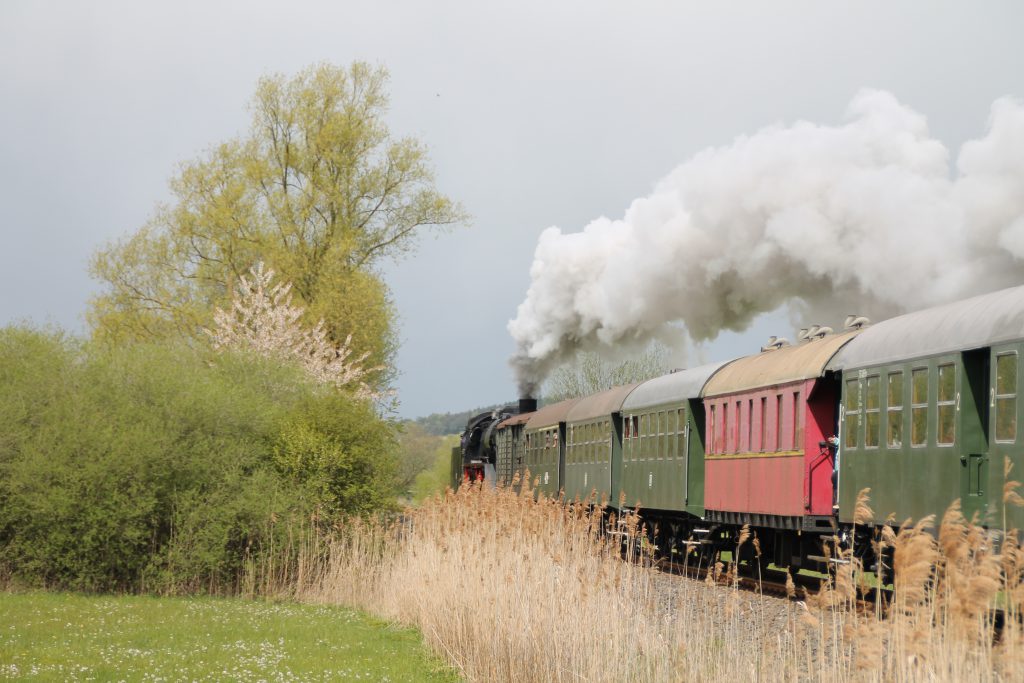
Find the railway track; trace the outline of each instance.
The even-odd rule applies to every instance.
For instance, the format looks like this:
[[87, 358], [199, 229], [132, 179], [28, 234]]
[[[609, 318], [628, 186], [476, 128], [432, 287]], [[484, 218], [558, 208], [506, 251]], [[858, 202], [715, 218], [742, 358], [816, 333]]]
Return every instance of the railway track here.
[[[724, 569], [712, 583], [721, 587], [733, 587], [756, 594], [794, 601], [803, 600], [820, 592], [825, 578], [800, 574], [791, 575], [792, 583], [787, 582], [788, 571], [776, 569], [761, 570], [760, 576], [752, 576], [750, 567], [741, 564], [739, 573], [734, 575]], [[652, 567], [664, 574], [707, 584], [710, 567], [706, 564], [702, 565], [688, 564], [661, 559], [651, 563]], [[893, 589], [872, 587], [855, 601], [855, 609], [862, 614], [878, 614], [879, 608], [884, 615], [893, 601]], [[994, 608], [991, 613], [995, 643], [1000, 640], [1006, 616], [1002, 609]]]

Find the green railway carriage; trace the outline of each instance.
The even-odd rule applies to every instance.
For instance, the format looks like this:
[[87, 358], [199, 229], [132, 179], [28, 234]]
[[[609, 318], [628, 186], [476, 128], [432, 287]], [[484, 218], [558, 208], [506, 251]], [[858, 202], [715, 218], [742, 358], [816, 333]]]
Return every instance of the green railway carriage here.
[[522, 436], [523, 459], [521, 476], [525, 476], [527, 471], [538, 493], [557, 498], [562, 488], [564, 480], [564, 466], [566, 417], [571, 408], [577, 403], [578, 399], [571, 399], [546, 406], [531, 414], [523, 429]]
[[843, 374], [838, 479], [840, 521], [851, 523], [857, 492], [868, 487], [876, 523], [882, 523], [891, 513], [899, 523], [907, 518], [920, 519], [929, 514], [939, 515], [958, 498], [967, 518], [975, 517], [991, 529], [1024, 528], [1024, 510], [1003, 504], [1004, 460], [1013, 464], [1012, 479], [1024, 477], [1024, 454], [1019, 427], [1024, 406], [1018, 399], [1024, 349], [1024, 287], [1017, 287], [883, 321], [869, 328], [839, 352], [828, 367]]
[[628, 508], [640, 506], [648, 510], [704, 516], [704, 441], [705, 421], [701, 393], [709, 378], [731, 360], [678, 371], [642, 383], [627, 396], [622, 406], [622, 490]]
[[640, 383], [626, 384], [579, 400], [566, 415], [567, 445], [565, 467], [564, 489], [566, 498], [584, 500], [596, 493], [596, 502], [606, 501], [611, 507], [617, 507], [620, 488], [622, 428], [620, 410], [624, 399]]
[[498, 425], [496, 436], [496, 480], [498, 485], [508, 487], [517, 482], [521, 482], [525, 472], [525, 441], [523, 435], [526, 424], [534, 412], [513, 415]]

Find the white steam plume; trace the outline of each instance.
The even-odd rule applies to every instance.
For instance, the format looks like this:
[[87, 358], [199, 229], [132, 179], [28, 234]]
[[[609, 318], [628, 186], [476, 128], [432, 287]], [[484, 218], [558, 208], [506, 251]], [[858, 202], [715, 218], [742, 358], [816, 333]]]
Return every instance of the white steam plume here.
[[884, 91], [864, 90], [851, 101], [844, 126], [824, 126], [802, 121], [788, 127], [772, 126], [735, 140], [730, 146], [705, 150], [675, 169], [648, 196], [634, 200], [621, 219], [597, 218], [579, 232], [564, 234], [554, 226], [542, 232], [531, 270], [532, 284], [509, 329], [518, 347], [513, 363], [523, 395], [532, 394], [549, 371], [581, 349], [599, 351], [664, 336], [681, 324], [693, 341], [712, 339], [722, 330], [743, 330], [756, 315], [793, 303], [837, 316], [856, 310], [881, 317], [1023, 282], [1024, 270], [1024, 102], [1004, 98], [993, 103], [987, 135], [964, 144], [951, 173], [949, 149], [929, 135], [926, 119]]

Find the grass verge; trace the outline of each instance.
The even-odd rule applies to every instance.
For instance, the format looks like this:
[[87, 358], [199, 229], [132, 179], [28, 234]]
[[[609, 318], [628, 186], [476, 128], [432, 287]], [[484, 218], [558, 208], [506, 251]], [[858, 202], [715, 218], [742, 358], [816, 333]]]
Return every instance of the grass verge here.
[[351, 610], [339, 607], [211, 598], [97, 597], [74, 594], [34, 593], [0, 593], [0, 678], [37, 678], [42, 680], [211, 681], [295, 681], [336, 680], [449, 682], [458, 680], [454, 673], [423, 650], [419, 634], [411, 629], [398, 628]]

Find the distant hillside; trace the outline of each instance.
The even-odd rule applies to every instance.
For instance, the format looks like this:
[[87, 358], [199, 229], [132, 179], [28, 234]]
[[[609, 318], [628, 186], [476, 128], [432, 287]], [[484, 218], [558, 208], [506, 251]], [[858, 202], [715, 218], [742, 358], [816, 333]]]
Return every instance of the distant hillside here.
[[455, 413], [435, 413], [425, 417], [417, 418], [413, 421], [422, 426], [428, 433], [440, 436], [460, 433], [464, 430], [469, 419], [478, 414], [507, 406], [516, 406], [518, 401], [509, 401], [503, 403], [486, 406]]

